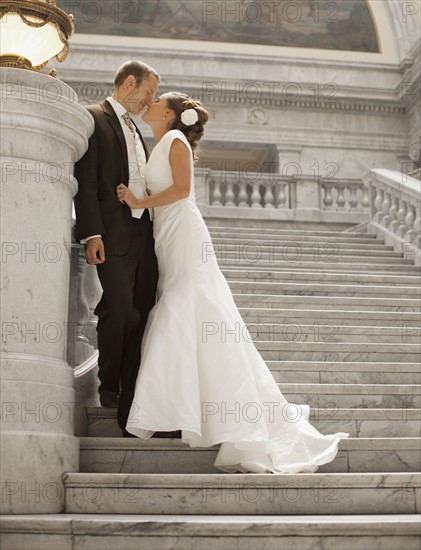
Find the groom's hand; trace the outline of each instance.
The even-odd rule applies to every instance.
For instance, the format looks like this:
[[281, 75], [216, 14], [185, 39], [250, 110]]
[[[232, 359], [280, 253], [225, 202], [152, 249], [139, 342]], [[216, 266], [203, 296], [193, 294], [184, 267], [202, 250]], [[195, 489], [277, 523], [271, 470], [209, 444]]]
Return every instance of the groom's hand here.
[[89, 239], [86, 245], [85, 251], [87, 263], [93, 265], [97, 265], [101, 264], [105, 262], [105, 251], [104, 244], [102, 238], [98, 237], [93, 238]]

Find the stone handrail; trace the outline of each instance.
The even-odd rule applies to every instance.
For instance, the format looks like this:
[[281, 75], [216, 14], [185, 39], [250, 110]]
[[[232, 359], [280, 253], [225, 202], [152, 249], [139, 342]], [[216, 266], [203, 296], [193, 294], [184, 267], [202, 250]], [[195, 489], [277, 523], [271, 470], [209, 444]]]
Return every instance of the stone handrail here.
[[408, 175], [415, 179], [419, 179], [417, 180], [421, 181], [421, 167], [418, 168], [412, 172], [411, 171]]
[[404, 260], [412, 263], [412, 261], [417, 265], [421, 265], [420, 247], [421, 243], [420, 218], [421, 182], [413, 177], [394, 171], [383, 169], [372, 169], [365, 175], [364, 180], [370, 191], [370, 222], [368, 226], [369, 232], [374, 233], [385, 240], [386, 244], [393, 246], [396, 251], [403, 252]]

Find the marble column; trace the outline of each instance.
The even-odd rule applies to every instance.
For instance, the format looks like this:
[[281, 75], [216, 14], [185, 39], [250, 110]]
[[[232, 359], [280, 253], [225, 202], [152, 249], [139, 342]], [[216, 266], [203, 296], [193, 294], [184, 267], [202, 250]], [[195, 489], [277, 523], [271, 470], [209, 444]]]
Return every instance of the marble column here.
[[0, 71], [1, 129], [1, 222], [2, 256], [1, 290], [2, 295], [1, 404], [2, 412], [1, 513], [54, 513], [63, 511], [64, 497], [62, 474], [78, 470], [79, 440], [74, 435], [74, 374], [66, 359], [72, 200], [78, 186], [72, 174], [74, 164], [85, 152], [94, 126], [93, 119], [85, 109], [78, 104], [78, 98], [71, 88], [59, 80], [39, 73], [3, 67]]

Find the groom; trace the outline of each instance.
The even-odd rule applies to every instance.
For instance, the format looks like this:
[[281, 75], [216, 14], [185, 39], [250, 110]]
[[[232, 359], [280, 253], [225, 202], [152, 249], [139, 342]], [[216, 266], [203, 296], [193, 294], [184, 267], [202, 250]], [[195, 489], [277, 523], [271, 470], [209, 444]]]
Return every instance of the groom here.
[[152, 101], [157, 91], [160, 77], [151, 67], [138, 61], [128, 61], [115, 74], [115, 88], [113, 94], [100, 104], [87, 107], [95, 122], [95, 129], [90, 139], [87, 152], [75, 167], [75, 176], [79, 185], [74, 201], [76, 213], [76, 238], [85, 245], [87, 263], [96, 265], [103, 292], [102, 297], [95, 310], [98, 320], [97, 330], [99, 357], [99, 398], [102, 406], [118, 408], [118, 421], [124, 436], [130, 436], [125, 427], [133, 398], [135, 385], [140, 363], [140, 345], [148, 314], [156, 302], [157, 269], [150, 211], [141, 209], [132, 209], [120, 203], [116, 194], [116, 187], [121, 183], [125, 183], [139, 199], [147, 195], [144, 170], [148, 155], [145, 143], [131, 116], [140, 114]]

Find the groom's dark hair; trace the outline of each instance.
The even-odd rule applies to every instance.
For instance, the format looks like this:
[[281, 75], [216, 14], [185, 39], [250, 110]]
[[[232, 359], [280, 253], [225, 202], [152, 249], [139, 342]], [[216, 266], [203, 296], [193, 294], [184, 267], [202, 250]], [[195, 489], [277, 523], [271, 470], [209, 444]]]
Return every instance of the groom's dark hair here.
[[136, 60], [125, 62], [120, 68], [119, 68], [115, 76], [114, 82], [116, 87], [122, 84], [127, 77], [131, 75], [135, 77], [136, 81], [136, 85], [139, 86], [143, 80], [147, 78], [152, 74], [157, 80], [159, 84], [160, 80], [160, 77], [153, 68], [146, 64]]

